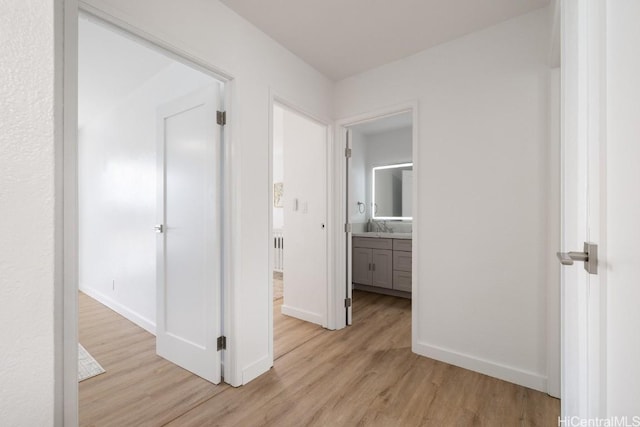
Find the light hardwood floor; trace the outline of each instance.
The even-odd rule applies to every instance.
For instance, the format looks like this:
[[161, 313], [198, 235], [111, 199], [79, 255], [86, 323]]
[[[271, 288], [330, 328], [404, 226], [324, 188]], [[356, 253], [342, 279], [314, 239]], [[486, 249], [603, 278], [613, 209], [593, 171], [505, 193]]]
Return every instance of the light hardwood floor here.
[[154, 337], [83, 294], [80, 298], [80, 338], [83, 345], [106, 369], [107, 373], [80, 383], [80, 425], [148, 426], [264, 426], [421, 426], [556, 426], [559, 413], [559, 401], [539, 392], [413, 354], [410, 349], [410, 300], [360, 292], [354, 292], [354, 326], [338, 331], [330, 331], [280, 314], [281, 299], [274, 301], [275, 366], [270, 371], [243, 387], [214, 386], [156, 356]]

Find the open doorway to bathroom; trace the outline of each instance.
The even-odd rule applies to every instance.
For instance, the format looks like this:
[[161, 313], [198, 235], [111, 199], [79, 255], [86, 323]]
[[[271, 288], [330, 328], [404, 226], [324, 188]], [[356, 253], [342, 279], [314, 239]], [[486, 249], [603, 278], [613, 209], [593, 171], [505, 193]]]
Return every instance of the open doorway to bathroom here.
[[413, 238], [413, 210], [414, 202], [413, 179], [413, 116], [411, 110], [347, 126], [348, 157], [347, 162], [347, 217], [350, 228], [347, 245], [347, 306], [347, 324], [370, 322], [379, 317], [381, 310], [385, 313], [382, 317], [394, 320], [401, 332], [410, 345], [411, 317]]

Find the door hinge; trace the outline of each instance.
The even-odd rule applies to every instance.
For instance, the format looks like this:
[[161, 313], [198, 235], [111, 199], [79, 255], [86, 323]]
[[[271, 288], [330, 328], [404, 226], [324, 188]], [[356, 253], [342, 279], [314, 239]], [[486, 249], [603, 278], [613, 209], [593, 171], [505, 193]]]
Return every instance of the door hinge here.
[[352, 232], [352, 224], [348, 223], [345, 223], [345, 232], [347, 233]]
[[352, 299], [350, 298], [346, 298], [345, 301], [345, 308], [347, 308], [351, 307], [352, 303]]
[[226, 125], [226, 111], [217, 111], [217, 124], [222, 126]]
[[226, 350], [227, 346], [226, 343], [226, 338], [225, 336], [221, 336], [217, 338], [217, 351]]
[[345, 148], [345, 157], [347, 158], [351, 158], [352, 153], [352, 149], [350, 148]]

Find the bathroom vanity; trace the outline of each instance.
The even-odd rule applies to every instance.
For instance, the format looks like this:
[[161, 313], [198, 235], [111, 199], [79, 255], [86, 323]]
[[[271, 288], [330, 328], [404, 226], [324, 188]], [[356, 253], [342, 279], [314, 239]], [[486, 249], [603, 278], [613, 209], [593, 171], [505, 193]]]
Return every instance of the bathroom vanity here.
[[364, 233], [353, 233], [352, 244], [352, 281], [354, 288], [368, 291], [409, 298], [411, 297], [412, 272], [412, 244], [411, 233], [391, 233], [368, 232]]

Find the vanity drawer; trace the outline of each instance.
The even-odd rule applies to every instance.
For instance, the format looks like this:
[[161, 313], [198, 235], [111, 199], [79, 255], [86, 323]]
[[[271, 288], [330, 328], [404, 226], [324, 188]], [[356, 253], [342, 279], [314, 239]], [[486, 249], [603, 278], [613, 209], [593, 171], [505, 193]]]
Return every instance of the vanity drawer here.
[[357, 237], [353, 237], [352, 243], [354, 248], [358, 247], [362, 248], [381, 249], [387, 249], [391, 250], [393, 246], [392, 239], [382, 238]]
[[396, 251], [402, 251], [411, 252], [412, 250], [412, 239], [393, 239], [393, 250]]
[[412, 291], [412, 272], [397, 271], [393, 271], [393, 289], [408, 292]]
[[398, 271], [411, 272], [412, 270], [412, 253], [410, 252], [397, 251], [393, 251], [393, 269]]

